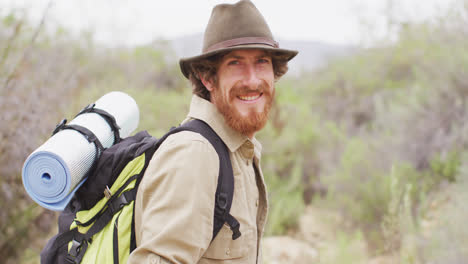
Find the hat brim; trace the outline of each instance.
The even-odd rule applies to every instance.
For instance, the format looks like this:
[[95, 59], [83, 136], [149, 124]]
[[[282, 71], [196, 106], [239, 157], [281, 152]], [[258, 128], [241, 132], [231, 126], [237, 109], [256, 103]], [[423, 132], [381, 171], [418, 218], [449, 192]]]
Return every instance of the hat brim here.
[[275, 52], [284, 55], [288, 61], [295, 57], [299, 52], [295, 50], [283, 49], [260, 44], [248, 44], [244, 45], [240, 45], [216, 50], [210, 52], [204, 53], [200, 55], [186, 58], [180, 58], [179, 63], [180, 67], [183, 74], [188, 79], [191, 71], [190, 64], [201, 59], [207, 58], [222, 52], [227, 52], [235, 50], [248, 49], [261, 49]]

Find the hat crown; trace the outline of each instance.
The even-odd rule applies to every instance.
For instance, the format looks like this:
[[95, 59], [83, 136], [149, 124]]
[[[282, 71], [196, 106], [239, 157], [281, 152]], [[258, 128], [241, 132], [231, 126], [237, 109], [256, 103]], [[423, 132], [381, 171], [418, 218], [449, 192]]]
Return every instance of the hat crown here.
[[272, 34], [264, 18], [252, 2], [247, 0], [243, 0], [235, 4], [221, 4], [216, 6], [213, 10], [204, 34], [203, 51], [201, 52], [205, 52], [218, 43], [235, 39], [257, 37], [268, 39], [274, 41]]

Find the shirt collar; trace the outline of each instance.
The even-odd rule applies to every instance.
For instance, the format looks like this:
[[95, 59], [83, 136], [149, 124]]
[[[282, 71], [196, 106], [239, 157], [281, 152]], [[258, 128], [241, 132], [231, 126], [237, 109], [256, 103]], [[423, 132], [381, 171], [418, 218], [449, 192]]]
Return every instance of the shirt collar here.
[[253, 143], [255, 155], [260, 160], [261, 146], [259, 141], [255, 139], [255, 137], [251, 140], [246, 136], [234, 130], [226, 123], [224, 118], [222, 115], [212, 103], [194, 94], [191, 101], [190, 110], [188, 114], [188, 118], [198, 119], [205, 122], [214, 130], [227, 146], [231, 152], [234, 152], [245, 143], [248, 141]]

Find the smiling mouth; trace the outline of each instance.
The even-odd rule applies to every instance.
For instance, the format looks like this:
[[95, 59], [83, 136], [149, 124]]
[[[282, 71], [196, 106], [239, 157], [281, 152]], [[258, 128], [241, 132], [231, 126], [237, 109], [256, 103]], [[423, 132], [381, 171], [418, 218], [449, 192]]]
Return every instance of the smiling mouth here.
[[263, 94], [264, 93], [260, 93], [256, 95], [242, 96], [238, 96], [238, 97], [240, 100], [249, 102], [250, 101], [254, 101], [260, 98]]

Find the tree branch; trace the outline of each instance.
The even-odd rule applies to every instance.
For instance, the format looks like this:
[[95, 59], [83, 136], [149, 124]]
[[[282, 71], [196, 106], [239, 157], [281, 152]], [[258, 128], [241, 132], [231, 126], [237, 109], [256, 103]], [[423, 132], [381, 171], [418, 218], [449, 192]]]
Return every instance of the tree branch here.
[[31, 49], [44, 24], [48, 12], [53, 2], [54, 1], [50, 0], [47, 5], [43, 12], [41, 20], [39, 24], [34, 32], [32, 37], [21, 58], [17, 64], [15, 66], [13, 70], [8, 76], [3, 86], [4, 90], [7, 90], [8, 86], [12, 79], [16, 76], [17, 72], [20, 67], [24, 62], [28, 56]]

